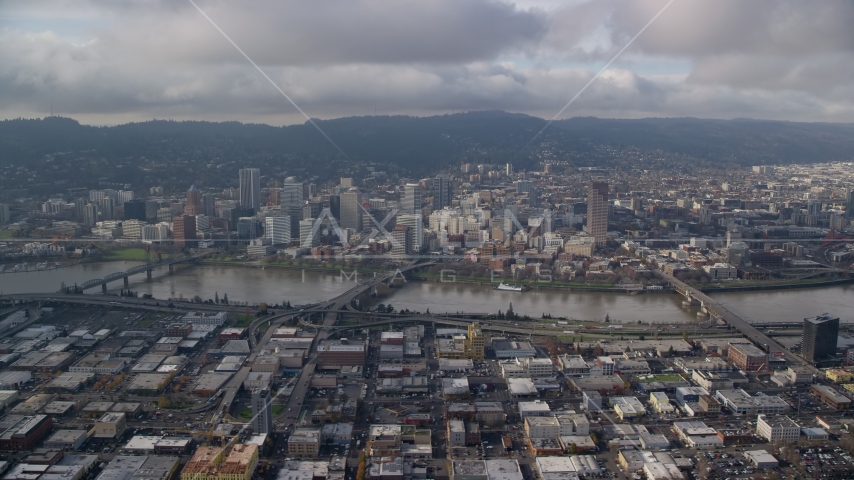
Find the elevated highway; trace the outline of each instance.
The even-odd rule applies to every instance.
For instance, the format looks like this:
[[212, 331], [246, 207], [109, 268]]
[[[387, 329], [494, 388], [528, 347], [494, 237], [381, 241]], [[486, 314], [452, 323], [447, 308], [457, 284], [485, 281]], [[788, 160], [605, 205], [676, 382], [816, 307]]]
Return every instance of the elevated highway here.
[[755, 327], [741, 318], [701, 291], [677, 279], [673, 276], [662, 272], [657, 273], [673, 285], [673, 289], [690, 300], [699, 302], [706, 311], [723, 320], [739, 331], [759, 347], [765, 349], [769, 355], [773, 355], [778, 353], [785, 357], [789, 363], [803, 366], [809, 369], [815, 374], [820, 374], [819, 370], [802, 358], [796, 355], [759, 330]]

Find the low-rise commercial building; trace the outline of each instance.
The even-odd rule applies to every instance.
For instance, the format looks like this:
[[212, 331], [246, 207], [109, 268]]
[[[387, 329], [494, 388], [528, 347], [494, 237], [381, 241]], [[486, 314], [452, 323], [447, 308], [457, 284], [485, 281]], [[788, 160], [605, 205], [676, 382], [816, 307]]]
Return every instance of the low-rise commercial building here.
[[757, 416], [756, 434], [771, 443], [779, 442], [782, 443], [796, 443], [800, 435], [801, 427], [787, 416], [769, 416], [762, 414]]
[[317, 458], [319, 454], [319, 450], [321, 434], [320, 430], [304, 428], [298, 428], [293, 431], [288, 439], [288, 455], [295, 458]]

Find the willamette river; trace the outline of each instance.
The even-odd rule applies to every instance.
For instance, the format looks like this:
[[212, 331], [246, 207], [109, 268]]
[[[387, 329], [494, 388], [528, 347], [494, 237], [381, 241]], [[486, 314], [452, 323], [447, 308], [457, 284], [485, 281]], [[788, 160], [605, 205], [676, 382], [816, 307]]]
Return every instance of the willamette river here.
[[[392, 304], [395, 308], [438, 313], [470, 312], [493, 313], [506, 311], [512, 301], [514, 312], [538, 318], [544, 313], [580, 320], [602, 320], [607, 314], [613, 322], [674, 323], [696, 321], [697, 307], [682, 306], [683, 297], [673, 294], [654, 294], [632, 295], [612, 293], [543, 290], [520, 293], [496, 291], [486, 285], [410, 281], [405, 286], [392, 290], [391, 294], [374, 299], [372, 303]], [[144, 274], [131, 277], [130, 289], [162, 299], [200, 296], [203, 300], [227, 294], [230, 301], [277, 304], [288, 301], [296, 305], [316, 302], [333, 297], [351, 287], [353, 280], [342, 279], [340, 275], [274, 268], [261, 269], [232, 266], [199, 265], [178, 267], [172, 276], [165, 267], [155, 270], [153, 281], [147, 281]], [[854, 285], [843, 285], [828, 288], [717, 294], [715, 298], [750, 322], [791, 322], [826, 312], [840, 316], [843, 322], [854, 322]], [[0, 274], [0, 292], [7, 294], [35, 292], [56, 292], [63, 282], [72, 285], [130, 268], [135, 262], [104, 262], [69, 266], [58, 270]], [[124, 284], [119, 280], [109, 284], [110, 292], [117, 292]], [[101, 289], [96, 287], [87, 293], [99, 294]]]

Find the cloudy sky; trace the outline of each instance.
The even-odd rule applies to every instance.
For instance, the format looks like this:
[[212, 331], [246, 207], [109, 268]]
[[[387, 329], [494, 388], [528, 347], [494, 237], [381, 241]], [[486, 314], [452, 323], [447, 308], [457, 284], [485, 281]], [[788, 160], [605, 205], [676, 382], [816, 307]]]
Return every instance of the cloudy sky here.
[[[527, 0], [510, 3], [496, 0], [331, 0], [317, 1], [195, 0], [199, 7], [309, 115], [318, 118], [381, 114], [431, 115], [472, 110], [499, 109], [551, 118], [666, 5], [667, 0]], [[155, 118], [227, 120], [281, 124], [303, 123], [305, 119], [188, 0], [15, 0], [0, 2], [0, 118], [39, 117], [53, 113], [93, 124], [112, 124]], [[633, 118], [654, 116], [739, 117], [808, 121], [854, 122], [854, 2], [847, 0], [811, 1], [795, 0], [675, 0], [562, 115]]]

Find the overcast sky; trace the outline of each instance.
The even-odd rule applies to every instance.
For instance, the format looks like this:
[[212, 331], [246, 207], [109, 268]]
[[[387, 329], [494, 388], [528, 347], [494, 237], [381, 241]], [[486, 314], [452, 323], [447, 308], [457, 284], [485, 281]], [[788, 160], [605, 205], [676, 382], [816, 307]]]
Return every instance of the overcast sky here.
[[[473, 110], [498, 109], [551, 118], [666, 4], [666, 0], [527, 0], [514, 3], [482, 0], [336, 0], [312, 1], [196, 0], [197, 4], [310, 116], [318, 118], [381, 114], [431, 115]], [[247, 121], [282, 125], [306, 121], [187, 0], [86, 0], [0, 1], [0, 118], [39, 117], [53, 113], [93, 124], [113, 124], [156, 118]], [[561, 115], [633, 118], [654, 116], [739, 117], [807, 121], [854, 122], [854, 2], [847, 0], [810, 1], [798, 0], [677, 0]]]

